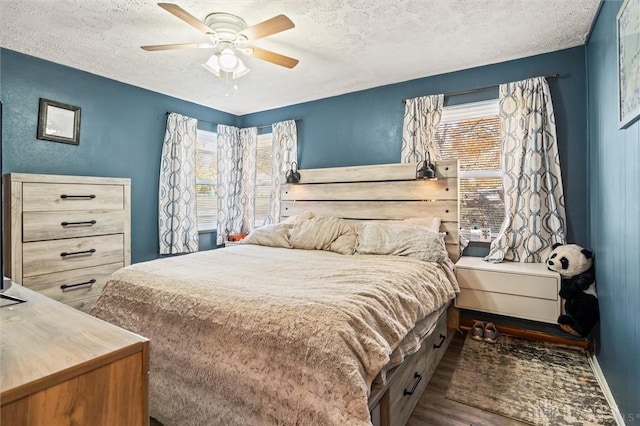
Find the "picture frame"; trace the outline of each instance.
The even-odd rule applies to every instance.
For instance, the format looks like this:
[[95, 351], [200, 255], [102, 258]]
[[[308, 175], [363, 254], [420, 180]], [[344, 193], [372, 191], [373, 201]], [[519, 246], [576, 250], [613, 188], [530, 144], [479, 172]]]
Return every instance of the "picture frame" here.
[[624, 129], [640, 118], [640, 3], [636, 0], [625, 0], [620, 8], [616, 18], [617, 38], [618, 91], [618, 112], [619, 128]]
[[81, 108], [79, 107], [46, 99], [40, 97], [39, 108], [37, 136], [38, 139], [51, 141], [75, 145], [79, 145], [80, 135]]

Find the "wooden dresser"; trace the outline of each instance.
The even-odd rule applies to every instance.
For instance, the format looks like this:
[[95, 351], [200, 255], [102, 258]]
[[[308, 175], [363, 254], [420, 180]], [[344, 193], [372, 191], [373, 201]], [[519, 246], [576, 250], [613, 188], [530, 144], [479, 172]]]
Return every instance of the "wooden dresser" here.
[[130, 263], [130, 179], [10, 173], [3, 177], [3, 184], [5, 228], [4, 237], [5, 274], [17, 283], [81, 310], [88, 312], [94, 304], [109, 276], [115, 271]]
[[[13, 285], [6, 293], [27, 299], [27, 303], [0, 307], [0, 402], [0, 423], [4, 426], [42, 426], [75, 425], [108, 426], [122, 425], [133, 426], [149, 426], [148, 399], [149, 340], [69, 307], [19, 285]], [[1, 300], [0, 304], [5, 305], [9, 301]]]

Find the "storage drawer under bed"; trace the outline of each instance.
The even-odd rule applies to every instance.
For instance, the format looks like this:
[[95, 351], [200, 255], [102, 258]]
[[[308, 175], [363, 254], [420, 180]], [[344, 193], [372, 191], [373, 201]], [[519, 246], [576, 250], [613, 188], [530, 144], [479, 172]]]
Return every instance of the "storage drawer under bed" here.
[[418, 352], [405, 360], [402, 365], [398, 367], [399, 370], [389, 388], [390, 420], [390, 425], [403, 425], [407, 420], [421, 396], [426, 387], [428, 379], [425, 378], [427, 354], [426, 347], [424, 344]]
[[436, 369], [448, 346], [448, 342], [450, 339], [447, 322], [447, 313], [445, 311], [437, 323], [432, 333], [425, 340], [424, 345], [426, 348], [426, 375], [427, 381], [429, 381]]
[[389, 403], [387, 410], [381, 407], [381, 414], [384, 418], [388, 413], [388, 419], [382, 418], [381, 425], [402, 426], [407, 422], [428, 384], [448, 345], [449, 340], [447, 324], [447, 310], [443, 310], [432, 332], [424, 339], [418, 352], [406, 358], [402, 364], [388, 374], [389, 381], [388, 398], [382, 398], [382, 404]]

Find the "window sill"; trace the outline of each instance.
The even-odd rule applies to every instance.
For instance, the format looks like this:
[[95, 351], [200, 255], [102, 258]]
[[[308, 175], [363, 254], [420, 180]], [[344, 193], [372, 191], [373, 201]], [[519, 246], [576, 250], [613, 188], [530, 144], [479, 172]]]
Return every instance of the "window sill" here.
[[198, 234], [206, 234], [215, 233], [218, 231], [214, 229], [210, 230], [198, 230]]
[[491, 243], [492, 242], [478, 241], [469, 241], [469, 242], [468, 246], [479, 247], [490, 247]]

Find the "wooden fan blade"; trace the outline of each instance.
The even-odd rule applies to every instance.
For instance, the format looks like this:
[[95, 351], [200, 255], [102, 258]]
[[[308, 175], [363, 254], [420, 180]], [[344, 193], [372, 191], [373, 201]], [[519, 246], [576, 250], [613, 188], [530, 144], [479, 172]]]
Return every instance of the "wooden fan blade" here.
[[173, 50], [183, 49], [204, 48], [213, 48], [215, 45], [208, 43], [182, 43], [180, 44], [175, 44], [153, 45], [141, 46], [142, 49], [146, 51], [152, 51]]
[[286, 16], [281, 14], [260, 23], [252, 26], [243, 30], [239, 34], [246, 36], [249, 41], [257, 40], [295, 27], [295, 24]]
[[158, 7], [159, 6], [167, 11], [205, 34], [209, 34], [213, 32], [208, 26], [186, 11], [179, 6], [175, 4], [171, 3], [158, 3]]
[[278, 65], [285, 67], [290, 69], [295, 67], [299, 62], [297, 59], [286, 56], [267, 50], [255, 47], [252, 47], [253, 51], [253, 56], [259, 59]]

